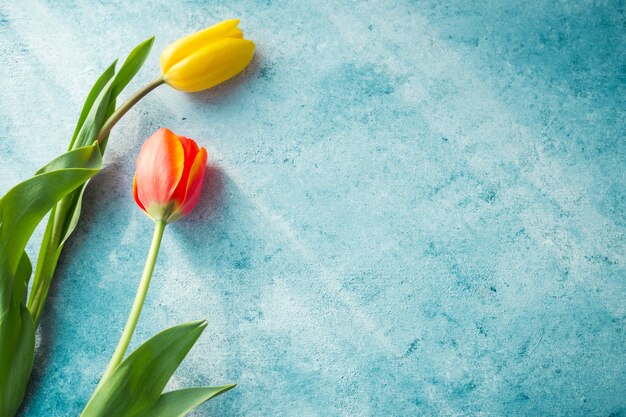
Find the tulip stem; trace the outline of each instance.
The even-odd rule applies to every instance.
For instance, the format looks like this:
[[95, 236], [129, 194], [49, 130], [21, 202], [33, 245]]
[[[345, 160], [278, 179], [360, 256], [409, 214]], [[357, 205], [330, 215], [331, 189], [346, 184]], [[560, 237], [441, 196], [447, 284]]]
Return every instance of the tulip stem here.
[[153, 272], [157, 257], [166, 222], [161, 220], [155, 222], [155, 228], [151, 245], [149, 250], [137, 293], [134, 301], [124, 330], [113, 355], [104, 373], [99, 385], [103, 383], [117, 366], [121, 363], [127, 350], [135, 330], [147, 293]]
[[149, 93], [157, 87], [165, 83], [164, 77], [160, 76], [147, 84], [130, 97], [120, 106], [116, 109], [104, 124], [97, 138], [98, 143], [102, 143], [115, 125], [130, 109]]

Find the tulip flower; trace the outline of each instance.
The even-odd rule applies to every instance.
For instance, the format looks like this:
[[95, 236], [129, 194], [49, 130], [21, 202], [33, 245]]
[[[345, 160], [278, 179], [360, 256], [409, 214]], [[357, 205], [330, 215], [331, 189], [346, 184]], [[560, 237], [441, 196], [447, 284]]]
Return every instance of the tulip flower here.
[[256, 45], [251, 41], [243, 38], [243, 32], [236, 26], [240, 23], [238, 19], [224, 21], [201, 31], [189, 35], [176, 41], [167, 47], [161, 55], [160, 62], [163, 78], [167, 84], [178, 90], [186, 92], [195, 92], [208, 89], [229, 79], [241, 72], [250, 63]]
[[163, 127], [146, 140], [137, 159], [137, 167], [133, 187], [134, 200], [155, 222], [154, 233], [144, 268], [130, 313], [115, 351], [100, 381], [80, 417], [140, 416], [183, 416], [204, 402], [233, 388], [235, 383], [218, 387], [200, 387], [161, 394], [167, 382], [207, 324], [204, 320], [184, 324], [167, 329], [147, 341], [125, 359], [125, 355], [135, 331], [148, 291], [166, 225], [188, 214], [195, 206], [200, 196], [207, 157], [206, 149], [200, 147], [191, 139], [177, 135]]
[[[92, 175], [101, 168], [94, 162], [104, 155], [111, 130], [142, 98], [161, 85], [166, 84], [184, 92], [194, 92], [213, 87], [241, 72], [251, 61], [255, 46], [252, 41], [244, 39], [237, 20], [228, 20], [177, 41], [165, 49], [161, 57], [161, 73], [116, 107], [117, 100], [148, 58], [154, 41], [154, 36], [142, 42], [133, 49], [117, 71], [117, 59], [97, 79], [87, 96], [67, 152], [34, 176], [35, 189], [29, 179], [20, 185], [35, 194], [16, 193], [0, 198], [9, 208], [17, 195], [24, 196], [19, 215], [4, 216], [0, 236], [0, 361], [0, 417], [13, 417], [21, 404], [32, 369], [35, 335], [64, 245], [78, 224], [87, 177], [80, 184], [68, 183], [71, 187], [65, 195], [59, 194], [64, 188], [54, 174], [49, 181], [55, 186], [43, 186], [43, 175], [69, 168], [62, 176], [66, 182], [87, 172]], [[157, 224], [153, 244], [142, 280], [142, 291], [147, 288], [161, 235], [166, 224], [188, 215], [198, 201], [204, 173], [207, 155], [193, 140], [177, 136], [170, 131], [163, 130], [154, 135], [146, 144], [139, 161], [134, 193], [136, 201]], [[30, 260], [20, 248], [20, 242], [29, 240], [33, 232], [27, 225], [36, 218], [44, 202], [52, 204], [48, 209], [50, 213], [32, 279]], [[139, 293], [131, 316], [107, 374], [120, 362], [127, 347], [143, 301]], [[10, 232], [15, 225], [22, 227], [22, 233]], [[18, 258], [5, 258], [17, 252]], [[4, 251], [5, 246], [16, 251]], [[116, 412], [104, 415], [122, 415]]]
[[164, 49], [160, 57], [161, 75], [141, 88], [117, 109], [107, 120], [100, 131], [97, 138], [98, 142], [103, 142], [113, 127], [133, 106], [154, 89], [165, 83], [180, 91], [187, 92], [197, 92], [211, 88], [235, 76], [245, 69], [251, 61], [255, 48], [254, 42], [243, 38], [243, 32], [238, 27], [239, 19], [231, 19], [219, 23], [198, 32], [186, 36], [177, 40]]
[[189, 214], [198, 202], [203, 182], [207, 158], [206, 150], [198, 146], [194, 140], [175, 134], [167, 128], [161, 128], [145, 141], [138, 157], [135, 177], [133, 183], [133, 194], [136, 202], [156, 223], [152, 242], [141, 279], [138, 291], [125, 327], [117, 347], [101, 381], [105, 381], [124, 357], [137, 324], [147, 293], [156, 261], [165, 226]]
[[207, 151], [203, 148], [199, 148], [195, 141], [182, 136], [178, 136], [168, 129], [162, 128], [152, 135], [144, 144], [138, 157], [136, 173], [133, 186], [133, 192], [136, 203], [154, 220], [169, 223], [176, 221], [190, 213], [198, 201], [203, 183], [207, 157]]

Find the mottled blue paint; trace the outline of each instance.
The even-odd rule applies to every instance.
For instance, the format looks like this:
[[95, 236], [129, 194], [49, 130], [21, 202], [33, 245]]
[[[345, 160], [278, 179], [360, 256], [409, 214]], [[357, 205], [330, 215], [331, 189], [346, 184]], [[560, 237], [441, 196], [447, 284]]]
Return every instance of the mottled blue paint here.
[[[238, 388], [200, 408], [194, 416], [350, 416], [479, 415], [618, 416], [626, 414], [626, 151], [625, 136], [626, 26], [622, 1], [380, 1], [347, 3], [262, 1], [109, 2], [27, 0], [0, 4], [0, 192], [5, 191], [65, 148], [89, 86], [110, 61], [140, 41], [156, 33], [156, 52], [179, 36], [227, 17], [241, 17], [243, 30], [259, 45], [255, 60], [243, 75], [207, 93], [186, 95], [161, 87], [130, 113], [112, 134], [104, 171], [91, 184], [86, 196], [83, 222], [67, 246], [42, 325], [34, 374], [22, 416], [77, 416], [109, 359], [131, 304], [153, 226], [133, 202], [130, 193], [134, 161], [142, 141], [161, 125], [195, 138], [209, 150], [211, 164], [204, 198], [192, 217], [167, 229], [155, 276], [133, 346], [169, 325], [206, 317], [210, 325], [173, 380], [171, 387], [239, 382]], [[154, 53], [131, 89], [154, 77], [159, 61]]]

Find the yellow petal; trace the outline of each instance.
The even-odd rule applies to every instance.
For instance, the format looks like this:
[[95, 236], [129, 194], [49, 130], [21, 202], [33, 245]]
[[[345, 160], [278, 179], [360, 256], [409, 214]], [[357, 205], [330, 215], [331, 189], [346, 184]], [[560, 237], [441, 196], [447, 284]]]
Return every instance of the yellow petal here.
[[229, 19], [198, 32], [193, 33], [182, 38], [174, 42], [164, 49], [161, 55], [160, 60], [161, 69], [164, 74], [174, 65], [197, 50], [209, 44], [225, 37], [238, 25], [240, 19]]
[[194, 92], [208, 89], [234, 76], [243, 70], [251, 61], [256, 46], [251, 40], [232, 38], [225, 38], [208, 45], [195, 52], [172, 67], [165, 75], [165, 81], [171, 86], [179, 90], [187, 92]]
[[227, 35], [228, 36], [226, 37], [243, 39], [243, 34], [242, 30], [237, 27], [236, 27], [230, 31]]

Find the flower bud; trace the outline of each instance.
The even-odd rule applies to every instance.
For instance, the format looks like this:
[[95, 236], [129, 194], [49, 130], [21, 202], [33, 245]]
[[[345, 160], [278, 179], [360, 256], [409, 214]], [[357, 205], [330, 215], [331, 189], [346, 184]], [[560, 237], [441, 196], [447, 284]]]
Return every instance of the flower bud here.
[[256, 45], [251, 41], [243, 38], [243, 33], [237, 26], [239, 22], [238, 18], [224, 21], [201, 31], [191, 34], [176, 41], [167, 47], [160, 56], [160, 63], [164, 81], [174, 88], [186, 92], [195, 92], [208, 89], [229, 79], [242, 71], [250, 63]]
[[146, 140], [139, 154], [133, 186], [133, 192], [136, 203], [155, 221], [164, 221], [169, 224], [189, 214], [198, 202], [201, 192], [207, 160], [207, 153], [205, 148], [199, 148], [195, 141], [182, 136], [178, 136], [168, 129], [161, 128]]

